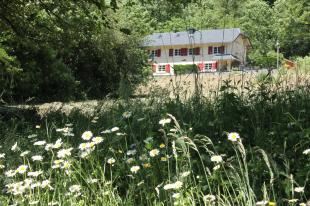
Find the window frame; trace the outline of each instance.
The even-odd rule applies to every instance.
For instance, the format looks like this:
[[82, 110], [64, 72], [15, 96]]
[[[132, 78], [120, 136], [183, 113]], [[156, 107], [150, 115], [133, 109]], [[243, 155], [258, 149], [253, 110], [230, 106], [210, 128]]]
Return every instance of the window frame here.
[[190, 56], [194, 55], [194, 49], [193, 48], [189, 48], [188, 51], [188, 56]]
[[220, 54], [220, 47], [216, 46], [214, 47], [213, 48], [213, 54]]
[[157, 68], [157, 73], [165, 73], [166, 71], [166, 65], [158, 65]]
[[209, 71], [212, 70], [212, 63], [205, 63], [204, 71], [205, 69], [205, 71]]
[[174, 56], [181, 56], [181, 49], [174, 49]]

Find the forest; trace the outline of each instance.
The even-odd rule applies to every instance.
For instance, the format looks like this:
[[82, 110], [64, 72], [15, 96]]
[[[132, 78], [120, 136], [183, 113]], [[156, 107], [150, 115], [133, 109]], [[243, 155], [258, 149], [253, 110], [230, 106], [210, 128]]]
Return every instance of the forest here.
[[109, 1], [99, 0], [71, 1], [33, 0], [1, 0], [0, 7], [0, 95], [1, 104], [26, 102], [27, 103], [76, 100], [99, 99], [107, 95], [118, 96], [132, 92], [138, 84], [147, 80], [150, 74], [150, 68], [147, 62], [147, 55], [141, 43], [144, 36], [155, 32], [174, 31], [184, 31], [190, 28], [202, 29], [223, 28], [240, 28], [251, 40], [252, 48], [249, 58], [250, 65], [266, 68], [275, 66], [276, 50], [276, 42], [279, 42], [281, 56], [293, 60], [309, 55], [310, 49], [310, 6], [308, 0], [278, 0], [274, 1], [254, 0], [153, 0], [149, 1], [139, 0], [113, 0]]

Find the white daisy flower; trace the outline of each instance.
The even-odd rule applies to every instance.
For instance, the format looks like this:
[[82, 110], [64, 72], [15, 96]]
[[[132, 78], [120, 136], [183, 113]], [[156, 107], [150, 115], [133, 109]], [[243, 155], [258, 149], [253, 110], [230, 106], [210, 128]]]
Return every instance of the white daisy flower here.
[[204, 196], [203, 197], [204, 202], [209, 202], [207, 203], [213, 202], [217, 199], [216, 198], [214, 195], [209, 194]]
[[23, 152], [19, 155], [22, 157], [23, 157], [30, 153], [30, 152], [31, 151], [27, 150]]
[[16, 172], [16, 170], [9, 170], [5, 172], [5, 176], [10, 177], [11, 177], [15, 176]]
[[239, 134], [235, 132], [232, 132], [228, 134], [228, 140], [229, 140], [233, 142], [238, 141], [240, 139], [240, 135]]
[[57, 149], [61, 147], [63, 143], [61, 138], [59, 138], [52, 147], [55, 149]]
[[211, 157], [211, 161], [214, 162], [219, 163], [223, 161], [222, 157], [220, 155], [216, 155]]
[[160, 125], [164, 126], [165, 124], [169, 124], [171, 121], [171, 119], [169, 118], [165, 119], [161, 119], [159, 122]]
[[109, 158], [107, 161], [107, 163], [112, 165], [113, 164], [114, 164], [116, 160], [113, 158]]
[[92, 141], [94, 144], [101, 144], [99, 143], [103, 142], [103, 138], [99, 136], [97, 136], [93, 138]]
[[295, 187], [294, 190], [295, 192], [300, 193], [304, 192], [304, 187]]
[[140, 166], [132, 166], [130, 170], [132, 173], [136, 173], [140, 170]]
[[16, 141], [15, 143], [11, 148], [12, 151], [15, 151], [19, 149]]
[[34, 155], [36, 156], [32, 156], [31, 159], [34, 161], [42, 161], [43, 159], [44, 158], [40, 155]]
[[183, 185], [183, 182], [179, 181], [176, 182], [171, 184], [168, 184], [164, 186], [164, 190], [176, 189], [180, 189]]
[[131, 156], [136, 154], [138, 152], [134, 149], [133, 150], [129, 150], [125, 153], [129, 156]]
[[85, 131], [82, 135], [82, 139], [83, 139], [87, 141], [91, 139], [93, 137], [93, 133], [90, 131]]
[[119, 127], [113, 127], [111, 130], [111, 132], [115, 132], [119, 130]]
[[40, 141], [34, 142], [33, 146], [34, 145], [42, 146], [46, 144], [46, 141], [42, 140], [44, 141]]
[[23, 174], [27, 171], [28, 167], [27, 165], [20, 165], [16, 170], [17, 173], [22, 174]]
[[5, 158], [5, 153], [1, 153], [0, 156], [0, 158]]
[[154, 157], [158, 155], [159, 154], [159, 150], [158, 149], [154, 149], [150, 151], [149, 154], [151, 157]]
[[37, 177], [43, 173], [43, 171], [39, 170], [40, 171], [29, 172], [28, 171], [27, 176], [32, 177]]
[[310, 149], [307, 149], [303, 151], [303, 154], [308, 155], [306, 154], [310, 154]]
[[70, 148], [66, 149], [62, 149], [57, 152], [57, 157], [60, 158], [65, 158], [67, 156], [71, 156], [71, 150], [74, 148]]

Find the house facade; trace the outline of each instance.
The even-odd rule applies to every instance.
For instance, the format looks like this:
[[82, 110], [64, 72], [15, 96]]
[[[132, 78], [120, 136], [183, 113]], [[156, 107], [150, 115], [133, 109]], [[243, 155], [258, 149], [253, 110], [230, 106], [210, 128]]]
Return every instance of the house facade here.
[[145, 40], [144, 45], [149, 52], [149, 61], [154, 75], [174, 75], [174, 65], [190, 65], [195, 64], [200, 72], [210, 72], [230, 70], [232, 67], [245, 66], [247, 53], [251, 46], [249, 38], [244, 34], [243, 34], [239, 28], [234, 28], [232, 29], [221, 29], [197, 31], [192, 29], [188, 31], [180, 32], [157, 33], [147, 36]]

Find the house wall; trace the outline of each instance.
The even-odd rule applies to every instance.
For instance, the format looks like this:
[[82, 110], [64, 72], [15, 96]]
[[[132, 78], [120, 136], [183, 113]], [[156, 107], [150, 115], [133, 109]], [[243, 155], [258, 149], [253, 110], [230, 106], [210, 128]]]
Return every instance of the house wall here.
[[[224, 54], [231, 54], [237, 57], [241, 60], [241, 63], [245, 64], [246, 54], [245, 46], [244, 45], [244, 41], [240, 35], [234, 42], [230, 43], [220, 44], [222, 43], [216, 44], [195, 44], [191, 47], [199, 47], [200, 49], [200, 55], [174, 56], [169, 56], [169, 49], [191, 48], [190, 45], [185, 45], [171, 46], [165, 45], [158, 47], [149, 47], [148, 50], [152, 50], [161, 49], [161, 57], [154, 57], [152, 64], [159, 65], [163, 65], [169, 63], [172, 67], [176, 64], [197, 64], [202, 62], [207, 63], [211, 63], [216, 62], [212, 58], [215, 54], [208, 54], [208, 50], [209, 46], [217, 47], [224, 46]], [[222, 67], [231, 68], [231, 61], [229, 60], [227, 61], [218, 61], [218, 67], [220, 68]], [[170, 69], [170, 73], [164, 72], [159, 72], [161, 73], [155, 72], [159, 75], [174, 75], [173, 69]]]

